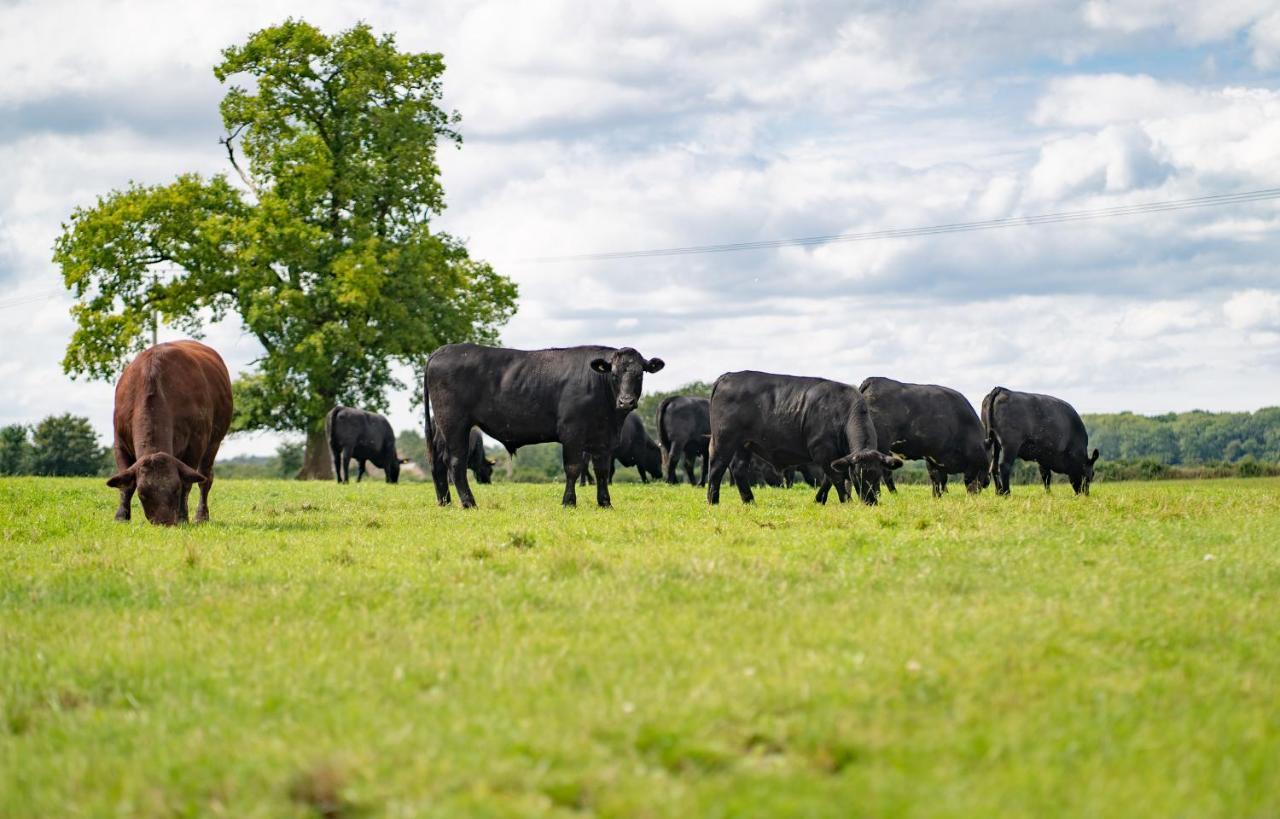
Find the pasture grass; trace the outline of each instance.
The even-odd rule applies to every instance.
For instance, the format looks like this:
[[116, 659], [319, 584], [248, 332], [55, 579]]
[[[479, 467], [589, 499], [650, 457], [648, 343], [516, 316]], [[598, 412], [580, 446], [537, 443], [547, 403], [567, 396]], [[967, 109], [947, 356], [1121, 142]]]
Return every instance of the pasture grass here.
[[689, 486], [617, 485], [614, 510], [561, 510], [557, 485], [478, 486], [479, 510], [437, 509], [429, 486], [223, 480], [211, 493], [211, 524], [167, 529], [111, 521], [117, 497], [98, 480], [0, 480], [0, 816], [32, 816], [900, 816], [1278, 816], [1280, 805], [1280, 479], [1100, 484], [1089, 499], [1020, 485], [1009, 499], [954, 492], [936, 502], [925, 487], [907, 486], [876, 508], [812, 504], [810, 490], [760, 490], [755, 507], [742, 507], [731, 487], [717, 509]]

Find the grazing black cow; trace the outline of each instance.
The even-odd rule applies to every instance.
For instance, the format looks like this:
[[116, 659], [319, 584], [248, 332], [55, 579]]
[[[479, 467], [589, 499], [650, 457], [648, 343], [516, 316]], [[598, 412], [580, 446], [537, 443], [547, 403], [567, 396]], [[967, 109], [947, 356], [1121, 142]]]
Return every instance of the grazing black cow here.
[[[812, 463], [821, 465], [828, 482], [835, 485], [841, 502], [846, 502], [851, 495], [846, 483], [851, 483], [864, 503], [876, 504], [883, 472], [901, 467], [901, 461], [878, 451], [875, 428], [861, 393], [852, 386], [825, 379], [748, 371], [723, 374], [714, 383], [710, 407], [711, 429], [711, 459], [707, 490], [708, 503], [715, 504], [719, 502], [719, 487], [725, 471], [733, 464], [735, 481], [743, 503], [751, 503], [753, 497], [743, 466], [754, 453], [778, 469]], [[815, 499], [825, 503], [829, 487], [825, 482]]]
[[395, 435], [389, 422], [384, 416], [352, 407], [336, 406], [327, 415], [325, 421], [326, 435], [332, 454], [337, 483], [349, 483], [349, 465], [352, 458], [358, 461], [357, 483], [367, 474], [366, 461], [385, 471], [386, 483], [397, 484], [401, 465], [410, 459], [399, 457], [396, 450]]
[[1088, 494], [1099, 452], [1096, 448], [1088, 454], [1088, 435], [1080, 416], [1068, 403], [1052, 396], [1014, 391], [997, 386], [983, 399], [981, 411], [985, 430], [990, 472], [999, 494], [1010, 494], [1010, 473], [1017, 458], [1037, 462], [1045, 489], [1049, 492], [1052, 472], [1059, 472], [1067, 475], [1076, 494]]
[[780, 488], [787, 487], [785, 474], [755, 454], [744, 464], [736, 460], [731, 461], [728, 473], [730, 482], [737, 486], [738, 473], [734, 470], [741, 470], [744, 475], [749, 486], [754, 487], [766, 486], [773, 488]]
[[[989, 482], [984, 430], [978, 415], [965, 397], [955, 390], [943, 386], [906, 383], [883, 377], [872, 377], [863, 381], [859, 388], [866, 401], [876, 428], [880, 452], [895, 454], [906, 460], [924, 459], [935, 498], [946, 492], [948, 473], [962, 473], [969, 493], [979, 493]], [[892, 492], [896, 491], [891, 475], [885, 475], [886, 487]]]
[[[513, 454], [520, 446], [556, 441], [563, 445], [566, 484], [562, 502], [566, 506], [576, 506], [576, 486], [585, 453], [592, 457], [597, 474], [608, 474], [625, 418], [636, 406], [641, 395], [643, 375], [660, 371], [665, 363], [659, 358], [646, 359], [634, 349], [594, 346], [528, 351], [463, 344], [441, 346], [429, 359], [424, 380], [424, 395], [434, 412], [427, 421], [437, 499], [442, 506], [451, 502], [447, 480], [451, 474], [463, 508], [475, 507], [475, 500], [467, 481], [465, 456], [470, 427], [477, 426]], [[607, 481], [596, 481], [597, 503], [604, 508], [611, 505]]]
[[[667, 483], [674, 484], [678, 482], [676, 475], [677, 464], [682, 461], [690, 485], [705, 486], [708, 468], [710, 432], [710, 403], [708, 399], [694, 396], [673, 396], [663, 400], [657, 410], [656, 423]], [[694, 462], [701, 457], [701, 478], [694, 482]]]
[[486, 456], [482, 436], [479, 429], [473, 427], [470, 432], [468, 448], [467, 465], [472, 471], [478, 483], [483, 484], [490, 484], [492, 480], [493, 467], [496, 462]]
[[[607, 478], [612, 483], [617, 463], [625, 467], [637, 467], [642, 483], [648, 483], [650, 475], [656, 480], [661, 477], [661, 453], [659, 447], [648, 434], [639, 416], [632, 412], [626, 416], [614, 454], [615, 464], [611, 464], [611, 471]], [[589, 465], [584, 458], [580, 480], [580, 486], [595, 482]]]

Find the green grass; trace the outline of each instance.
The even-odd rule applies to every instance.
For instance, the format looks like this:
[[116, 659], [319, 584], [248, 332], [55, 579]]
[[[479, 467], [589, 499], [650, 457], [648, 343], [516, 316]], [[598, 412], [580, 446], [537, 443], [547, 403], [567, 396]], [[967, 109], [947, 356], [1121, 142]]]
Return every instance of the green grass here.
[[809, 491], [760, 490], [756, 506], [743, 508], [731, 488], [717, 509], [687, 486], [616, 486], [614, 510], [561, 510], [556, 485], [479, 486], [479, 511], [436, 508], [427, 485], [222, 482], [212, 491], [212, 524], [168, 529], [111, 521], [117, 496], [96, 480], [0, 480], [0, 816], [571, 816], [1278, 816], [1280, 799], [1280, 479], [1097, 485], [1091, 499], [1017, 486], [1011, 499], [953, 493], [935, 502], [924, 487], [907, 487], [877, 508], [812, 504]]

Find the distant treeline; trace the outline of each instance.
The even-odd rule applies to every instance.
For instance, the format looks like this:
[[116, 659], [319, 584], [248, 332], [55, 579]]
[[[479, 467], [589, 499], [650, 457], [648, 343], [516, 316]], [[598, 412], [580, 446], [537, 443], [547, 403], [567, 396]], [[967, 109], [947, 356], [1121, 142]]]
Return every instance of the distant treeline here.
[[[1125, 413], [1083, 415], [1091, 443], [1102, 451], [1096, 478], [1100, 481], [1230, 477], [1280, 476], [1280, 406], [1250, 412], [1213, 413], [1203, 411], [1147, 416]], [[109, 475], [115, 470], [110, 448], [102, 445], [87, 418], [67, 414], [48, 417], [36, 425], [12, 425], [0, 428], [0, 475]], [[495, 481], [540, 482], [562, 480], [563, 470], [559, 444], [522, 447], [511, 465], [502, 447], [491, 447], [488, 454], [496, 460]], [[246, 456], [219, 459], [215, 473], [222, 478], [288, 478], [296, 475], [302, 464], [302, 442], [284, 442], [272, 456]], [[672, 395], [710, 395], [710, 384], [695, 382], [674, 391], [645, 394], [636, 411], [656, 440], [655, 412], [663, 399]], [[429, 474], [426, 442], [417, 430], [404, 430], [397, 438], [400, 454], [413, 460], [424, 476]], [[911, 463], [894, 476], [899, 483], [927, 483], [927, 476], [921, 464]], [[1035, 465], [1020, 462], [1014, 480], [1034, 484], [1040, 479]], [[634, 469], [618, 469], [617, 481], [637, 480]], [[406, 472], [401, 478], [412, 480], [415, 476]]]

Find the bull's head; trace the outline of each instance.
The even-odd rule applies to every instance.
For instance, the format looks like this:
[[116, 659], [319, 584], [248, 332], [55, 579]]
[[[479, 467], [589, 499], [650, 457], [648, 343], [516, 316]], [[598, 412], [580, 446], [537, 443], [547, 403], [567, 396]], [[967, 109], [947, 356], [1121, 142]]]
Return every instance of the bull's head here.
[[646, 359], [633, 348], [623, 348], [613, 352], [608, 359], [596, 358], [590, 362], [591, 369], [608, 376], [615, 399], [616, 410], [627, 412], [636, 409], [642, 390], [643, 373], [655, 373], [664, 368], [665, 362], [658, 358]]
[[878, 502], [880, 487], [885, 472], [901, 468], [904, 462], [897, 458], [872, 449], [864, 449], [843, 457], [832, 462], [832, 468], [846, 476], [862, 501], [870, 506]]
[[179, 521], [182, 505], [183, 496], [191, 484], [204, 482], [207, 478], [169, 453], [153, 453], [140, 459], [129, 468], [112, 476], [107, 482], [108, 486], [120, 489], [135, 489], [147, 519], [154, 525], [173, 525]]

